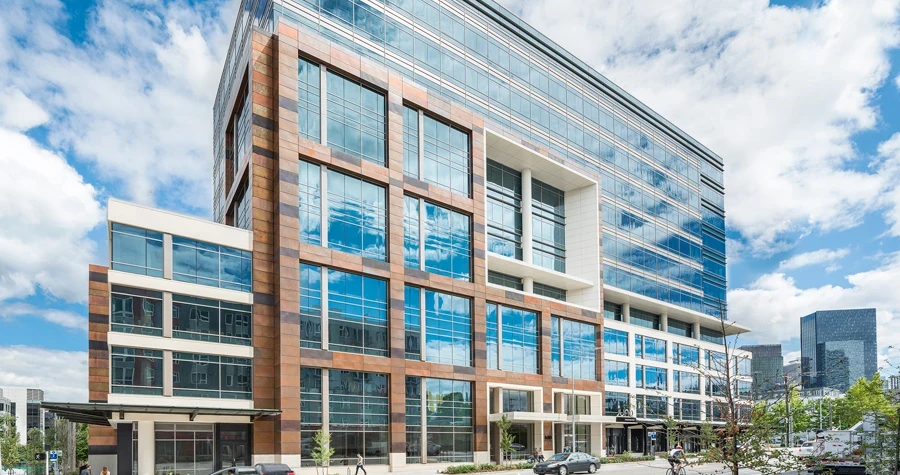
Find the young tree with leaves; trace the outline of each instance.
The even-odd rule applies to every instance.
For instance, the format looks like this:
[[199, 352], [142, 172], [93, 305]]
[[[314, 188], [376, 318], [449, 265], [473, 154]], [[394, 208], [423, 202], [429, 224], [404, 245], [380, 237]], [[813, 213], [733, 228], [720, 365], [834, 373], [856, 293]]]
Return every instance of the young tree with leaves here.
[[501, 451], [501, 463], [505, 464], [509, 455], [512, 451], [512, 446], [515, 440], [513, 435], [509, 432], [512, 422], [508, 420], [507, 415], [503, 414], [497, 422], [499, 433], [499, 443]]
[[327, 468], [324, 472], [327, 472], [329, 462], [335, 451], [330, 445], [331, 437], [329, 432], [324, 429], [320, 429], [313, 437], [313, 441], [314, 447], [310, 454], [316, 465], [316, 473], [319, 474], [319, 467]]
[[2, 460], [0, 460], [0, 466], [10, 467], [18, 464], [24, 461], [24, 447], [19, 443], [19, 439], [15, 427], [15, 417], [11, 415], [0, 416], [0, 452], [2, 452]]

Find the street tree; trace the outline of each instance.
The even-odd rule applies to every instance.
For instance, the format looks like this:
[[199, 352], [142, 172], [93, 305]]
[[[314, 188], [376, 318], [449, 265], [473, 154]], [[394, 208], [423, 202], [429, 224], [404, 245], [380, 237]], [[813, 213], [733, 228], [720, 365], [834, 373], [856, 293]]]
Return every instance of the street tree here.
[[327, 473], [327, 469], [329, 462], [335, 451], [330, 445], [331, 437], [329, 432], [324, 429], [320, 429], [313, 437], [313, 444], [314, 446], [310, 456], [315, 463], [316, 468], [316, 472], [318, 475], [320, 466], [324, 468], [324, 472]]
[[509, 432], [512, 422], [508, 419], [506, 414], [503, 414], [497, 422], [499, 433], [499, 443], [501, 451], [501, 463], [505, 464], [509, 454], [512, 452], [512, 446], [515, 440], [513, 435]]
[[16, 465], [24, 461], [23, 447], [20, 443], [15, 426], [15, 417], [9, 414], [0, 416], [0, 452], [2, 452], [2, 460], [0, 460], [0, 466], [4, 466], [8, 467]]

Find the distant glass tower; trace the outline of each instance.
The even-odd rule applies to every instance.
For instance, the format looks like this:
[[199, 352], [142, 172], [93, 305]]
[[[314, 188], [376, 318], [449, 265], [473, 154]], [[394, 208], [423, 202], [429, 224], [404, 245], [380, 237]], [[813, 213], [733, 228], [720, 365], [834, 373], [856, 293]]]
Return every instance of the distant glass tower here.
[[815, 388], [830, 387], [846, 392], [859, 377], [871, 378], [877, 370], [877, 345], [876, 312], [875, 308], [819, 311], [801, 318], [801, 360], [802, 382], [804, 388]]
[[782, 348], [780, 344], [765, 344], [761, 345], [745, 345], [739, 349], [749, 351], [752, 355], [751, 371], [752, 373], [752, 392], [755, 398], [772, 393], [782, 383], [783, 377], [783, 365]]

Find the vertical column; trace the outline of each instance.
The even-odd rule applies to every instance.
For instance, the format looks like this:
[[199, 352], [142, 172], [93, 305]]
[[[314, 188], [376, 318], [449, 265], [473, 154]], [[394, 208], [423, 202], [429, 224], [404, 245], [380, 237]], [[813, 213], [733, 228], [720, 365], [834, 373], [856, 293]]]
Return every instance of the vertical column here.
[[418, 232], [419, 238], [419, 270], [425, 270], [425, 225], [426, 219], [425, 202], [423, 199], [419, 199], [419, 228]]
[[[533, 239], [532, 218], [533, 214], [532, 207], [532, 170], [527, 168], [522, 170], [521, 174], [522, 198], [521, 212], [522, 216], [522, 240], [523, 262], [529, 264], [533, 264]], [[534, 290], [524, 289], [531, 292]]]
[[171, 234], [163, 234], [163, 277], [166, 279], [173, 279], [173, 239]]
[[321, 372], [322, 374], [322, 381], [321, 385], [322, 389], [322, 429], [327, 432], [329, 431], [329, 395], [330, 397], [329, 388], [329, 369], [323, 368]]
[[668, 332], [668, 316], [666, 312], [663, 312], [660, 316], [660, 330], [664, 332]]
[[172, 297], [172, 293], [168, 292], [163, 292], [163, 320], [162, 325], [163, 337], [172, 338], [173, 326]]
[[154, 475], [155, 471], [155, 427], [153, 421], [137, 421], [138, 443], [138, 452], [137, 456], [138, 464], [138, 475]]
[[420, 412], [421, 434], [420, 447], [421, 463], [428, 463], [428, 448], [427, 425], [427, 400], [425, 388], [425, 378], [419, 378], [420, 382], [420, 399], [421, 407]]
[[320, 280], [321, 284], [321, 315], [320, 319], [321, 323], [321, 328], [320, 332], [321, 338], [321, 348], [327, 351], [329, 348], [329, 327], [328, 320], [329, 310], [328, 287], [328, 269], [321, 265], [321, 276]]
[[621, 307], [623, 322], [626, 323], [630, 323], [630, 304], [628, 303], [624, 303]]
[[117, 462], [116, 467], [118, 475], [138, 475], [132, 473], [133, 469], [132, 458], [137, 454], [133, 454], [133, 423], [116, 423], [117, 445]]
[[426, 301], [425, 290], [422, 288], [419, 289], [420, 307], [420, 361], [426, 361], [426, 311], [425, 313]]
[[328, 231], [328, 176], [327, 169], [323, 164], [320, 168], [320, 222], [321, 246], [327, 248], [329, 240]]
[[418, 129], [418, 166], [419, 174], [418, 179], [423, 179], [424, 175], [424, 165], [425, 167], [424, 158], [424, 114], [422, 109], [418, 109]]
[[695, 322], [697, 323], [693, 323], [693, 338], [698, 339], [700, 339], [700, 326], [699, 322]]
[[163, 396], [173, 396], [173, 351], [163, 351]]
[[320, 67], [320, 136], [322, 146], [327, 144], [327, 76], [325, 64], [321, 64]]
[[529, 293], [533, 293], [534, 291], [534, 281], [533, 277], [523, 277], [522, 281], [523, 283], [523, 291]]

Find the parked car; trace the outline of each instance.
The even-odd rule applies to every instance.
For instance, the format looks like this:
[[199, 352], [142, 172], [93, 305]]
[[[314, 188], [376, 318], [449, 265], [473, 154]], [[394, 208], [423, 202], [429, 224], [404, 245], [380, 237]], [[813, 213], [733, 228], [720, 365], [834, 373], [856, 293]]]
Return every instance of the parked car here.
[[249, 466], [235, 466], [231, 467], [228, 467], [212, 473], [209, 475], [259, 475], [259, 473], [255, 467]]
[[295, 475], [294, 472], [288, 465], [279, 463], [259, 463], [254, 466], [256, 469], [259, 475]]
[[580, 452], [564, 453], [555, 454], [544, 462], [535, 464], [532, 471], [536, 474], [546, 474], [553, 473], [561, 475], [567, 475], [571, 473], [581, 472], [594, 473], [600, 467], [600, 463], [599, 459], [589, 454]]

